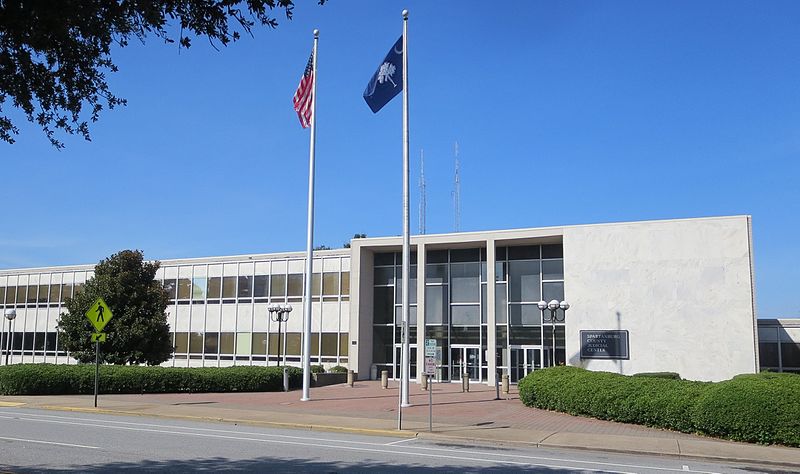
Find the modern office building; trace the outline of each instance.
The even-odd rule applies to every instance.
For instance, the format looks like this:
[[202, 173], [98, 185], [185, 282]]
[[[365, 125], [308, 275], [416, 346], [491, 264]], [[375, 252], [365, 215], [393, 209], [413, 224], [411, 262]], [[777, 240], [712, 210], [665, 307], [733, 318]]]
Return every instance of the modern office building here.
[[[435, 340], [437, 359], [436, 377], [443, 381], [459, 380], [464, 372], [475, 382], [493, 383], [501, 371], [516, 381], [530, 371], [558, 363], [626, 374], [672, 370], [691, 380], [721, 380], [759, 370], [759, 355], [772, 354], [773, 348], [759, 344], [755, 309], [750, 216], [722, 217], [554, 227], [412, 236], [410, 299], [411, 376], [415, 379], [424, 368], [423, 339]], [[278, 360], [278, 326], [270, 320], [267, 305], [278, 302], [294, 305], [280, 342], [289, 363], [299, 365], [301, 350], [304, 252], [170, 260], [163, 260], [157, 276], [172, 297], [167, 311], [176, 350], [169, 366], [221, 366], [245, 364], [275, 364]], [[352, 239], [351, 248], [314, 252], [312, 288], [312, 363], [349, 366], [362, 378], [374, 378], [385, 369], [393, 379], [399, 375], [401, 336], [401, 237]], [[31, 362], [75, 363], [60, 347], [55, 327], [65, 300], [92, 276], [93, 265], [0, 271], [0, 308], [17, 310], [11, 326], [4, 320], [0, 341], [1, 355], [10, 342], [11, 363]], [[568, 301], [570, 309], [540, 310], [539, 301]], [[789, 368], [790, 356], [770, 369]]]

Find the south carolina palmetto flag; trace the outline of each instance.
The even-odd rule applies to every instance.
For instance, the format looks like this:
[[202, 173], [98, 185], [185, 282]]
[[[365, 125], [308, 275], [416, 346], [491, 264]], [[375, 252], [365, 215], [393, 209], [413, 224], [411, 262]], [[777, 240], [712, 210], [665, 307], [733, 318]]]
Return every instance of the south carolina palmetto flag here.
[[293, 98], [294, 109], [297, 113], [302, 127], [307, 129], [310, 125], [312, 116], [312, 105], [314, 80], [313, 61], [313, 51], [310, 56], [302, 77]]

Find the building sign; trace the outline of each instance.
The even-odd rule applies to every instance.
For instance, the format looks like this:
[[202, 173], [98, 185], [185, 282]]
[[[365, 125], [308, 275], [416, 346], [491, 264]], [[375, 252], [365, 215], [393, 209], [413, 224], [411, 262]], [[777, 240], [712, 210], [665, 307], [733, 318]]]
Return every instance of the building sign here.
[[627, 330], [582, 330], [580, 334], [581, 347], [580, 352], [581, 359], [629, 359], [629, 339]]

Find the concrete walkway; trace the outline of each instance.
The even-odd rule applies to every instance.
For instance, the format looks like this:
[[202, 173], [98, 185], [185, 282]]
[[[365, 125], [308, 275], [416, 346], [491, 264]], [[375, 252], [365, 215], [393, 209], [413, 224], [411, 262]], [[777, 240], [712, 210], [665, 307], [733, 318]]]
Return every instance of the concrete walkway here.
[[362, 381], [352, 387], [337, 385], [311, 389], [312, 401], [300, 402], [300, 391], [284, 393], [158, 394], [136, 395], [100, 395], [97, 410], [93, 406], [93, 396], [84, 395], [0, 397], [0, 406], [16, 406], [60, 410], [211, 420], [282, 427], [369, 433], [393, 436], [414, 436], [529, 444], [533, 446], [588, 449], [631, 453], [681, 456], [757, 464], [772, 464], [800, 469], [800, 449], [732, 442], [633, 425], [617, 423], [528, 408], [520, 403], [515, 386], [507, 399], [495, 400], [495, 387], [473, 384], [469, 393], [462, 393], [460, 384], [435, 384], [433, 394], [433, 432], [428, 432], [428, 393], [413, 383], [410, 390], [411, 407], [403, 409], [403, 432], [397, 432], [398, 391], [396, 383], [392, 382], [389, 389], [381, 389], [378, 382]]

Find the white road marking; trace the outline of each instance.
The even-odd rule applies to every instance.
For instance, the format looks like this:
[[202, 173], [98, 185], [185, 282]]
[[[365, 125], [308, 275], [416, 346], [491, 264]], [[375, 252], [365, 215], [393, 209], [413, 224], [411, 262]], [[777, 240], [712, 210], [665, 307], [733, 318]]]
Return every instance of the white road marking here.
[[6, 437], [0, 437], [0, 440], [4, 440], [13, 441], [33, 443], [55, 445], [69, 447], [73, 447], [91, 449], [101, 449], [100, 447], [83, 445], [56, 442], [48, 441], [27, 439]]
[[414, 440], [417, 438], [406, 438], [408, 439], [403, 439], [387, 443], [383, 444], [387, 446], [393, 445], [396, 445], [402, 443]]
[[[180, 434], [202, 437], [262, 442], [270, 442], [293, 445], [303, 445], [371, 452], [380, 452], [452, 459], [522, 465], [534, 465], [547, 467], [575, 469], [575, 466], [566, 466], [542, 464], [541, 461], [601, 465], [621, 468], [648, 469], [665, 471], [688, 472], [699, 474], [718, 474], [713, 471], [698, 471], [664, 467], [576, 460], [559, 458], [465, 450], [459, 450], [460, 453], [479, 456], [502, 457], [531, 460], [527, 463], [500, 459], [470, 458], [447, 455], [421, 453], [417, 450], [453, 452], [452, 449], [416, 446], [414, 452], [384, 451], [348, 446], [336, 446], [308, 443], [308, 441], [317, 441], [370, 446], [385, 446], [417, 438], [403, 439], [388, 443], [377, 443], [295, 436], [191, 427], [129, 422], [89, 418], [77, 418], [79, 420], [95, 422], [100, 424], [56, 420], [75, 420], [76, 418], [5, 410], [0, 409], [0, 413], [18, 413], [17, 416], [0, 416], [2, 418], [49, 423], [89, 426], [100, 428], [172, 434]], [[289, 439], [298, 440], [302, 442], [272, 440], [180, 431], [171, 431], [175, 429], [188, 430]], [[166, 428], [170, 430], [139, 428], [124, 426], [109, 426], [108, 423], [122, 425], [143, 426], [157, 428]], [[55, 420], [45, 420], [33, 418], [23, 418], [19, 415], [43, 418], [52, 418]], [[596, 469], [582, 468], [585, 470], [600, 471]], [[602, 471], [606, 472], [626, 472], [624, 471]]]

